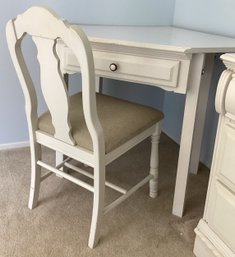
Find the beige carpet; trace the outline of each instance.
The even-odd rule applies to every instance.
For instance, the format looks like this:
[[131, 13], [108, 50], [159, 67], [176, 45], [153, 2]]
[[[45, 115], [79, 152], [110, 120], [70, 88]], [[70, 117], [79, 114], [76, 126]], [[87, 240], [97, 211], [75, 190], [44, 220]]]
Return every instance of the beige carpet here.
[[[189, 257], [194, 256], [192, 252], [194, 241], [194, 234], [193, 230], [202, 215], [209, 172], [204, 166], [200, 167], [198, 176], [190, 175], [185, 216], [181, 220], [171, 214], [178, 150], [178, 146], [162, 134], [160, 145], [160, 169], [159, 196], [155, 199], [148, 198], [148, 186], [146, 185], [126, 201], [110, 212], [104, 218], [99, 245], [94, 250], [88, 249], [87, 244], [92, 204], [92, 193], [54, 175], [42, 183], [38, 207], [30, 211], [27, 206], [29, 187], [30, 169], [29, 148], [7, 151], [0, 151], [0, 257], [81, 257], [85, 256], [122, 257]], [[108, 179], [128, 188], [148, 171], [150, 142], [148, 139], [108, 166], [107, 175]], [[54, 154], [50, 151], [44, 148], [44, 158], [50, 162], [54, 162]], [[108, 202], [119, 195], [108, 188], [106, 200]]]

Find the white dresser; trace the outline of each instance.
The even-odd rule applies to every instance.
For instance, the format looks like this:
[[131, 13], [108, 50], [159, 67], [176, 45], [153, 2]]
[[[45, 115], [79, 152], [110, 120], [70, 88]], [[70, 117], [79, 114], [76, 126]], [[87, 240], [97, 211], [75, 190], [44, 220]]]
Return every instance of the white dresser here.
[[221, 57], [227, 68], [222, 74], [219, 82], [215, 101], [216, 111], [220, 114], [212, 164], [204, 215], [195, 230], [196, 236], [194, 248], [194, 252], [197, 257], [213, 257], [217, 256], [228, 257], [235, 257], [235, 54], [226, 54]]

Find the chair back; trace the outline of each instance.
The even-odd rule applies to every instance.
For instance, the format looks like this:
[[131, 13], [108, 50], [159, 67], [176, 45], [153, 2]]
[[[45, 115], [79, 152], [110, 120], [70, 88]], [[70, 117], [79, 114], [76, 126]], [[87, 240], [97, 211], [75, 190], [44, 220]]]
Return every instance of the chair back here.
[[55, 131], [54, 137], [74, 146], [75, 142], [72, 136], [69, 111], [70, 107], [70, 102], [66, 84], [63, 77], [60, 67], [60, 61], [56, 51], [56, 45], [60, 39], [70, 48], [80, 64], [82, 79], [82, 95], [85, 120], [93, 142], [97, 145], [102, 136], [102, 129], [98, 119], [96, 107], [95, 82], [94, 63], [91, 47], [87, 37], [80, 28], [72, 28], [68, 22], [59, 18], [52, 10], [44, 7], [34, 6], [29, 9], [24, 13], [9, 21], [6, 28], [7, 39], [10, 52], [17, 74], [21, 84], [25, 99], [26, 116], [28, 120], [30, 135], [34, 141], [35, 133], [33, 132], [37, 130], [37, 100], [35, 87], [24, 59], [21, 48], [21, 44], [22, 40], [26, 34], [31, 36], [37, 48], [37, 57], [40, 67], [40, 82], [43, 95], [52, 118], [52, 123], [54, 127]]

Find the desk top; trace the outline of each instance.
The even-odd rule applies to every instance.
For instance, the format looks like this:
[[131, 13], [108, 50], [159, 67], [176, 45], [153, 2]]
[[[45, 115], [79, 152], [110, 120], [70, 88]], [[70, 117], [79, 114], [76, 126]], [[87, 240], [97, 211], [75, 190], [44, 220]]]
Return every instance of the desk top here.
[[231, 52], [235, 52], [235, 38], [226, 37], [222, 36], [199, 32], [175, 27], [159, 26], [117, 26], [85, 25], [81, 25], [81, 27], [85, 32], [87, 34], [90, 41], [99, 43], [108, 44], [122, 45], [136, 47], [141, 47], [161, 50], [174, 51], [186, 53], [208, 53]]

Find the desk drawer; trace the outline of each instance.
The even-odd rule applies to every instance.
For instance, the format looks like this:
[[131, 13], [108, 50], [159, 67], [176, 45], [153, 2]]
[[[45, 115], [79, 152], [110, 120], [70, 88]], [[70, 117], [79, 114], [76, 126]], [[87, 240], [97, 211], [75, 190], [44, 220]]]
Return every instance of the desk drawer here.
[[[178, 83], [181, 61], [161, 58], [142, 57], [126, 54], [116, 53], [97, 51], [93, 51], [95, 64], [96, 74], [100, 76], [116, 79], [153, 85], [160, 85], [169, 87], [173, 88], [177, 87]], [[70, 50], [71, 49], [65, 48], [64, 59], [66, 70], [74, 71], [78, 70], [79, 65], [75, 57]], [[113, 64], [113, 69], [116, 65], [116, 70], [111, 72], [110, 65]]]
[[219, 143], [220, 145], [218, 152], [218, 156], [217, 160], [218, 164], [217, 169], [217, 174], [216, 174], [221, 181], [235, 193], [235, 124], [226, 119], [226, 122], [224, 119], [224, 123], [221, 127], [222, 131], [220, 141]]
[[[97, 71], [113, 78], [133, 81], [141, 83], [160, 83], [161, 85], [165, 85], [173, 87], [176, 87], [177, 85], [180, 62], [179, 61], [142, 57], [133, 56], [121, 54], [105, 53], [105, 56], [100, 52], [95, 52], [94, 55], [95, 62], [95, 66]], [[110, 70], [110, 64], [116, 65], [117, 69], [114, 71]]]

